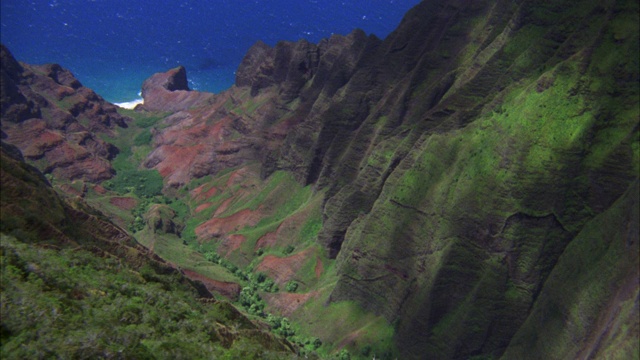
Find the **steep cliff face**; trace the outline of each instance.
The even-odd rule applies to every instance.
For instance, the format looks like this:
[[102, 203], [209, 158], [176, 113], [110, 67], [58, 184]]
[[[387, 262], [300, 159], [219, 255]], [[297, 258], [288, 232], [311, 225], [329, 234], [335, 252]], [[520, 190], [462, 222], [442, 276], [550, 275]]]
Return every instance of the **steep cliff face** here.
[[[347, 46], [350, 57], [332, 65], [344, 71], [327, 81], [321, 77], [322, 60], [314, 62], [316, 50], [305, 43], [279, 45], [273, 50], [257, 44], [238, 70], [238, 86], [250, 86], [254, 95], [276, 86], [284, 102], [298, 91], [303, 122], [287, 134], [284, 144], [269, 155], [276, 168], [296, 171], [300, 179], [326, 189], [323, 226], [317, 238], [337, 260], [338, 282], [331, 295], [331, 301], [353, 300], [397, 323], [396, 341], [406, 357], [463, 358], [481, 354], [499, 356], [508, 348], [517, 358], [542, 356], [536, 350], [542, 343], [531, 334], [548, 331], [564, 338], [573, 332], [568, 328], [551, 331], [554, 320], [537, 320], [558, 290], [548, 276], [573, 282], [565, 269], [581, 261], [591, 241], [604, 241], [612, 253], [628, 254], [620, 263], [598, 262], [611, 276], [593, 277], [591, 286], [604, 287], [631, 279], [623, 298], [618, 298], [615, 291], [598, 294], [597, 300], [582, 291], [552, 316], [558, 321], [576, 321], [577, 316], [592, 340], [620, 330], [617, 340], [629, 347], [637, 328], [632, 320], [615, 322], [616, 330], [603, 328], [597, 317], [620, 306], [636, 317], [638, 246], [634, 213], [617, 221], [610, 241], [593, 232], [597, 224], [637, 202], [638, 154], [638, 44], [637, 3], [621, 1], [593, 2], [425, 1], [409, 12], [398, 29], [383, 42], [358, 37], [359, 51]], [[565, 358], [599, 351], [585, 339], [577, 345], [559, 344], [550, 352]], [[299, 65], [280, 70], [291, 52]]]
[[[183, 68], [152, 76], [144, 85], [146, 110], [171, 111], [149, 132], [154, 136], [143, 166], [159, 170], [169, 194], [178, 194], [191, 210], [180, 233], [185, 241], [214, 246], [220, 256], [268, 275], [283, 287], [296, 280], [301, 293], [266, 293], [267, 306], [303, 322], [337, 347], [358, 348], [368, 339], [393, 338], [394, 345], [375, 345], [406, 358], [463, 359], [475, 357], [534, 358], [626, 357], [637, 352], [639, 284], [638, 278], [639, 68], [638, 3], [630, 1], [460, 1], [431, 0], [422, 2], [407, 14], [397, 30], [383, 41], [358, 31], [312, 44], [305, 41], [253, 45], [238, 69], [235, 87], [219, 95], [189, 92]], [[3, 108], [3, 118], [24, 119], [38, 115], [38, 109], [3, 76]], [[309, 319], [320, 315], [342, 325], [328, 332]], [[386, 322], [374, 337], [369, 327], [379, 325], [374, 315]], [[22, 65], [8, 62], [7, 70]]]
[[31, 161], [43, 172], [52, 174], [61, 179], [80, 179], [96, 182], [112, 177], [113, 169], [109, 161], [117, 154], [118, 149], [112, 145], [103, 141], [97, 134], [112, 134], [113, 127], [126, 127], [127, 118], [118, 114], [114, 105], [106, 102], [93, 91], [85, 87], [67, 70], [63, 69], [58, 65], [49, 65], [35, 66], [18, 63], [3, 45], [0, 49], [2, 65], [0, 84], [2, 92], [0, 100], [2, 140], [18, 147], [27, 159]]

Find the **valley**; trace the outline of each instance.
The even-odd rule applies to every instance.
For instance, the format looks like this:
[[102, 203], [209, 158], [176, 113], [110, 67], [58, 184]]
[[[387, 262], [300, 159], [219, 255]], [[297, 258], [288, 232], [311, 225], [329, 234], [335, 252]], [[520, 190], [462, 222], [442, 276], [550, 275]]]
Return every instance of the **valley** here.
[[[133, 326], [130, 346], [117, 350], [123, 338], [109, 333], [93, 354], [79, 347], [51, 350], [81, 357], [124, 351], [130, 358], [162, 358], [169, 347], [176, 358], [199, 358], [494, 359], [638, 358], [640, 280], [639, 259], [640, 85], [638, 3], [630, 1], [554, 1], [543, 4], [527, 1], [452, 1], [428, 0], [409, 11], [397, 30], [382, 40], [358, 30], [313, 44], [304, 40], [267, 45], [257, 41], [237, 69], [235, 85], [219, 95], [189, 90], [187, 68], [178, 67], [152, 75], [142, 85], [143, 104], [130, 111], [109, 104], [57, 65], [30, 65], [20, 63], [2, 47], [2, 177], [3, 355], [18, 354], [18, 343], [36, 330], [19, 327], [20, 318], [5, 317], [5, 311], [16, 312], [22, 294], [42, 292], [44, 302], [62, 301], [69, 308], [102, 308], [124, 303], [137, 310], [108, 323]], [[165, 305], [173, 323], [184, 324], [171, 340], [164, 335], [173, 325], [152, 320], [154, 309], [139, 300], [141, 291]], [[51, 265], [59, 275], [78, 285], [58, 283], [35, 269]], [[65, 333], [79, 321], [66, 315], [61, 329], [52, 318], [50, 328]], [[106, 271], [105, 285], [86, 280]], [[69, 264], [90, 263], [72, 275]], [[107, 283], [140, 288], [130, 293]], [[32, 311], [61, 307], [37, 303]], [[42, 344], [19, 354], [35, 355]], [[113, 298], [107, 305], [101, 290]]]

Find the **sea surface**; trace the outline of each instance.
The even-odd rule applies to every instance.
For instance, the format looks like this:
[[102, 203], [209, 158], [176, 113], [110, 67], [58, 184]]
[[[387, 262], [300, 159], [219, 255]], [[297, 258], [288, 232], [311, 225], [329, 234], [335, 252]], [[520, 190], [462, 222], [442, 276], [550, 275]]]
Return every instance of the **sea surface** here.
[[19, 61], [34, 64], [57, 63], [72, 71], [82, 84], [93, 89], [108, 101], [116, 103], [133, 101], [138, 98], [142, 82], [154, 73], [182, 65], [186, 67], [191, 89], [218, 93], [233, 85], [236, 70], [246, 52], [256, 41], [261, 40], [272, 46], [281, 40], [295, 41], [303, 38], [315, 43], [334, 34], [347, 34], [357, 27], [383, 38], [396, 28], [405, 13], [421, 0], [250, 0], [196, 0], [186, 1], [164, 0], [1, 0], [0, 5], [0, 39]]

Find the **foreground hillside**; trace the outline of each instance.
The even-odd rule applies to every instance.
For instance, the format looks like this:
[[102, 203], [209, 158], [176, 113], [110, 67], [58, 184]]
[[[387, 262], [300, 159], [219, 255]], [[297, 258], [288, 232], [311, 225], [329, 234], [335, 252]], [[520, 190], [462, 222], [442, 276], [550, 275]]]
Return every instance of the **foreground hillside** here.
[[172, 358], [176, 359], [215, 358], [241, 359], [250, 358], [294, 358], [294, 347], [265, 330], [267, 325], [251, 321], [227, 302], [214, 300], [209, 292], [200, 284], [189, 281], [182, 273], [149, 252], [121, 229], [111, 223], [100, 213], [87, 207], [81, 200], [65, 199], [56, 194], [41, 173], [23, 162], [17, 149], [3, 143], [1, 151], [1, 203], [2, 218], [0, 255], [2, 270], [2, 302], [1, 353], [3, 359], [48, 358], [126, 358], [137, 359]]
[[[97, 126], [96, 119], [73, 110], [83, 87], [42, 68], [22, 65], [3, 66], [3, 86], [17, 94], [3, 98], [2, 127], [5, 141], [17, 145], [28, 160], [47, 174], [59, 191], [81, 197], [135, 237], [133, 244], [178, 267], [202, 289], [230, 300], [300, 348], [343, 357], [462, 359], [638, 358], [639, 314], [639, 214], [640, 118], [638, 2], [629, 1], [550, 1], [448, 1], [426, 0], [410, 11], [396, 31], [383, 41], [359, 31], [313, 43], [254, 44], [237, 70], [236, 86], [219, 95], [189, 91], [184, 67], [153, 75], [142, 86], [145, 103], [134, 111], [111, 112], [108, 103], [89, 106], [97, 113], [123, 120]], [[23, 134], [27, 123], [42, 124], [41, 133], [59, 136], [34, 150]], [[105, 148], [111, 151], [72, 157], [54, 168], [45, 161], [64, 145], [83, 153]], [[104, 176], [94, 177], [64, 170], [90, 158], [104, 165]], [[62, 127], [49, 119], [47, 109], [69, 114]], [[95, 142], [76, 141], [79, 132], [98, 133]], [[29, 221], [18, 220], [14, 228], [34, 228]]]

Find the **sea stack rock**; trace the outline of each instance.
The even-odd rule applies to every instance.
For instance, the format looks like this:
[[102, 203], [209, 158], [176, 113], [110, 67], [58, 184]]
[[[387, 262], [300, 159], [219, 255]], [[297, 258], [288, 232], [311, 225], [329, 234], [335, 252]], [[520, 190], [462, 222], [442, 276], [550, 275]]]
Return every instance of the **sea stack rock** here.
[[144, 109], [151, 111], [179, 111], [205, 104], [215, 95], [210, 93], [195, 91], [191, 91], [188, 86], [186, 70], [182, 65], [163, 73], [157, 73], [152, 76], [143, 82], [142, 89], [142, 96], [144, 100]]

